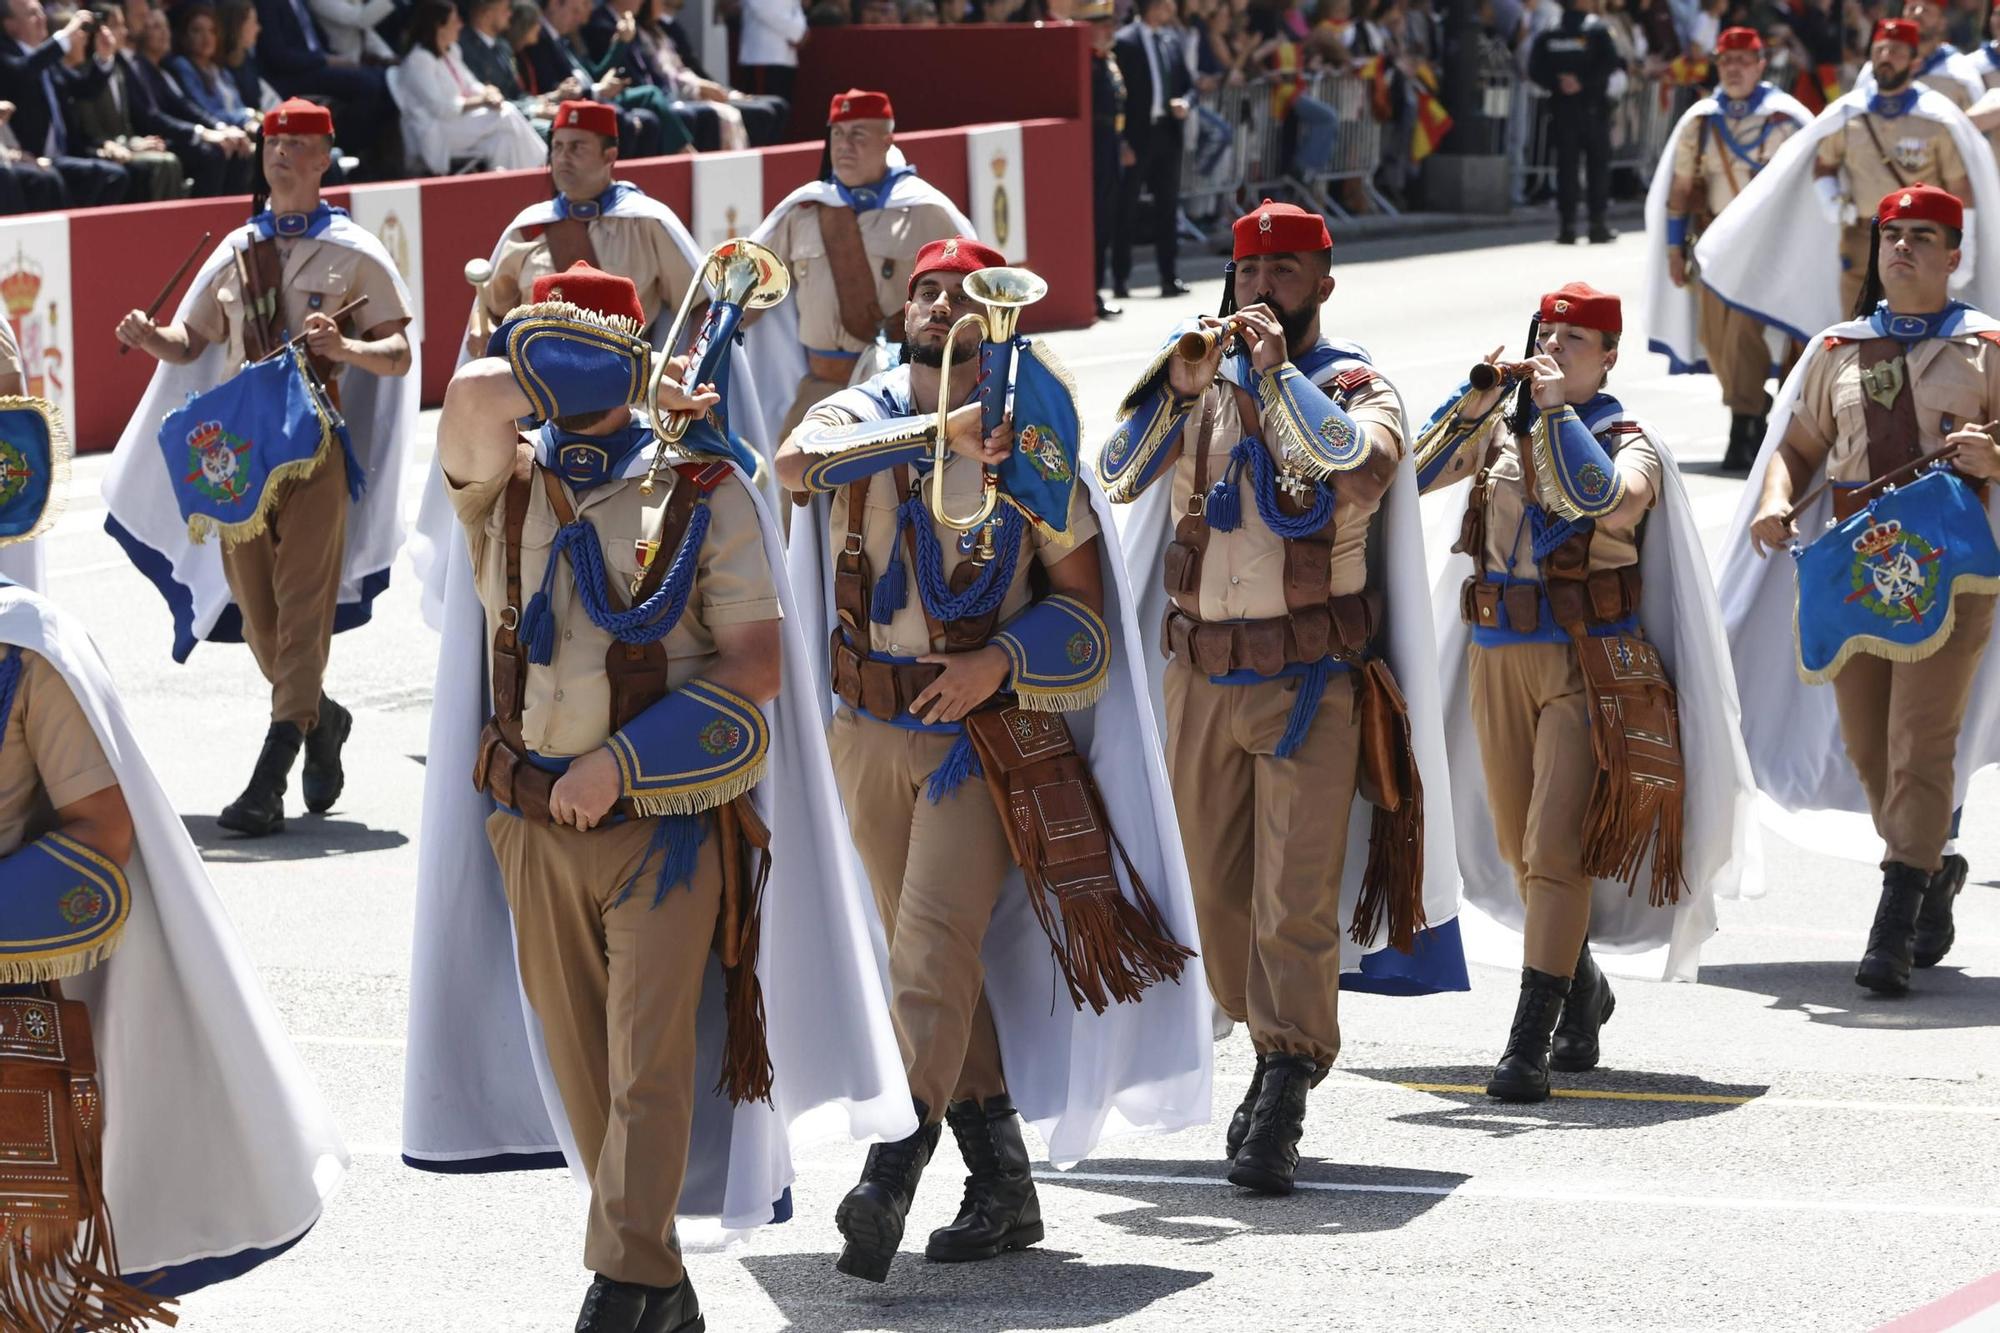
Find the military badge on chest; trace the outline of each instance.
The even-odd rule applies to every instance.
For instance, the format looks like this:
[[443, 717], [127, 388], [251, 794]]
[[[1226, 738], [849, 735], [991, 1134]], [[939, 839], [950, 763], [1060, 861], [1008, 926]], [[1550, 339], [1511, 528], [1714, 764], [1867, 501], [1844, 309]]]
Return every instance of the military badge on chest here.
[[1896, 140], [1891, 151], [1896, 164], [1904, 170], [1914, 172], [1923, 169], [1927, 159], [1927, 141], [1920, 138], [1907, 137]]
[[633, 541], [636, 570], [630, 583], [630, 594], [636, 598], [661, 544], [658, 540], [640, 538]]

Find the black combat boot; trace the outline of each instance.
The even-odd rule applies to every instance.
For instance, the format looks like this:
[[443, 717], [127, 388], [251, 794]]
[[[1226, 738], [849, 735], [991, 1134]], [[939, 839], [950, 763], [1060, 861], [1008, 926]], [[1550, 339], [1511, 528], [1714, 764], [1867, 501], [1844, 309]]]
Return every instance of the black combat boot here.
[[844, 1197], [836, 1212], [836, 1224], [846, 1242], [836, 1266], [842, 1273], [879, 1283], [885, 1281], [902, 1237], [905, 1219], [920, 1177], [939, 1140], [940, 1125], [926, 1122], [929, 1109], [920, 1101], [914, 1105], [921, 1127], [906, 1140], [870, 1146], [860, 1182]]
[[1969, 864], [1964, 855], [1952, 854], [1945, 857], [1940, 870], [1930, 877], [1917, 920], [1913, 951], [1913, 964], [1921, 969], [1935, 966], [1949, 951], [1955, 941], [1954, 901], [1968, 878]]
[[300, 752], [304, 737], [296, 723], [274, 721], [269, 727], [249, 783], [236, 800], [224, 808], [216, 821], [222, 828], [252, 836], [264, 836], [282, 829], [284, 825], [284, 799], [290, 771]]
[[1226, 1132], [1226, 1160], [1233, 1160], [1240, 1149], [1249, 1131], [1265, 1075], [1267, 1056], [1258, 1052], [1251, 1081], [1242, 1101], [1233, 1113]]
[[1004, 1252], [1023, 1249], [1044, 1239], [1044, 1229], [1019, 1120], [1010, 1098], [1003, 1093], [983, 1103], [971, 1100], [949, 1104], [945, 1115], [969, 1170], [959, 1215], [953, 1223], [932, 1233], [925, 1251], [927, 1258], [941, 1262], [967, 1262], [991, 1259]]
[[1517, 1008], [1506, 1048], [1487, 1086], [1488, 1096], [1511, 1102], [1539, 1102], [1548, 1099], [1551, 1038], [1564, 1002], [1570, 990], [1571, 980], [1524, 966]]
[[1739, 475], [1747, 473], [1754, 459], [1757, 442], [1750, 437], [1755, 425], [1755, 418], [1739, 413], [1732, 415], [1731, 435], [1724, 457], [1719, 466], [1719, 471], [1726, 474]]
[[1915, 867], [1900, 862], [1884, 862], [1884, 885], [1863, 957], [1856, 972], [1857, 984], [1879, 993], [1896, 994], [1907, 992], [1919, 915], [1924, 906], [1932, 876]]
[[684, 1274], [682, 1281], [669, 1288], [649, 1288], [642, 1318], [635, 1333], [705, 1333], [705, 1320], [690, 1279]]
[[332, 808], [344, 789], [344, 774], [341, 763], [341, 750], [351, 731], [352, 717], [350, 712], [322, 693], [316, 727], [305, 739], [301, 787], [307, 809], [313, 813], [323, 813]]
[[1599, 1030], [1615, 1010], [1615, 999], [1608, 979], [1594, 961], [1586, 942], [1580, 953], [1577, 967], [1553, 1037], [1549, 1067], [1564, 1072], [1582, 1072], [1596, 1067], [1600, 1059]]
[[643, 1285], [620, 1282], [598, 1274], [585, 1296], [574, 1333], [637, 1333], [645, 1312], [648, 1295], [651, 1290]]
[[1264, 1058], [1262, 1079], [1248, 1131], [1235, 1155], [1228, 1179], [1234, 1184], [1263, 1194], [1286, 1195], [1292, 1193], [1309, 1087], [1318, 1073], [1317, 1063], [1311, 1057], [1273, 1053]]

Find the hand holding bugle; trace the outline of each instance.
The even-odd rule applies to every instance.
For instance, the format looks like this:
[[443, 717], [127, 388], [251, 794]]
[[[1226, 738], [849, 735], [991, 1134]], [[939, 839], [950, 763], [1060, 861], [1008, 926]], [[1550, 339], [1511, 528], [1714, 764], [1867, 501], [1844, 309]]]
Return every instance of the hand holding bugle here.
[[1485, 392], [1501, 385], [1532, 379], [1534, 372], [1533, 363], [1521, 361], [1517, 362], [1482, 362], [1474, 364], [1468, 373], [1471, 388], [1477, 392]]
[[1224, 354], [1232, 354], [1240, 349], [1240, 341], [1237, 337], [1237, 320], [1231, 317], [1218, 324], [1195, 329], [1181, 335], [1176, 342], [1176, 354], [1189, 363], [1198, 363], [1211, 356], [1220, 342]]

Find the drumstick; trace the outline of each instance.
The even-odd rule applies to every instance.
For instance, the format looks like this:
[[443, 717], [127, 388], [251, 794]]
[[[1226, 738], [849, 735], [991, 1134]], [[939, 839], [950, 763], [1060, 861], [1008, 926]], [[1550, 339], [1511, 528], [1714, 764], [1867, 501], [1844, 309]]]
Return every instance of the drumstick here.
[[[273, 359], [303, 342], [308, 335], [302, 333], [292, 337], [285, 343], [259, 360], [256, 364]], [[368, 296], [363, 296], [347, 303], [334, 312], [328, 317], [337, 322], [343, 317], [369, 300]]]
[[[196, 259], [212, 239], [212, 231], [206, 231], [163, 287], [145, 313], [149, 322], [156, 316], [174, 289], [180, 282]], [[118, 355], [123, 356], [131, 350], [130, 344], [121, 344]]]
[[[1947, 445], [1936, 451], [1916, 458], [1867, 483], [1858, 489], [1855, 498], [1863, 501], [1872, 500], [1875, 494], [1922, 470], [1930, 464], [1950, 458], [1958, 452], [1958, 445]], [[1809, 505], [1834, 484], [1829, 478], [1817, 485], [1787, 511], [1785, 518], [1787, 525], [1793, 524]], [[2000, 421], [1980, 428], [1989, 432], [2000, 427]]]

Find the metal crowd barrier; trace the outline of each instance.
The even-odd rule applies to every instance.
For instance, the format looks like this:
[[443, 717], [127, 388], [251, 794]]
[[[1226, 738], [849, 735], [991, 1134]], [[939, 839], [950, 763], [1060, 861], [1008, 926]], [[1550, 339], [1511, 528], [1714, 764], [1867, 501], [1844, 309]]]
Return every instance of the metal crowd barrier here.
[[[1633, 77], [1627, 90], [1612, 108], [1611, 170], [1632, 169], [1643, 185], [1648, 184], [1677, 120], [1699, 96], [1699, 90]], [[1495, 104], [1504, 95], [1510, 108], [1507, 141], [1514, 156], [1514, 202], [1524, 203], [1538, 187], [1553, 188], [1556, 157], [1545, 91], [1524, 79], [1489, 69], [1487, 79], [1487, 98]]]

